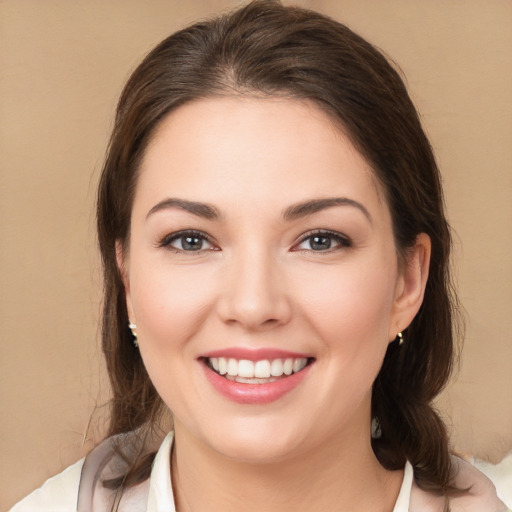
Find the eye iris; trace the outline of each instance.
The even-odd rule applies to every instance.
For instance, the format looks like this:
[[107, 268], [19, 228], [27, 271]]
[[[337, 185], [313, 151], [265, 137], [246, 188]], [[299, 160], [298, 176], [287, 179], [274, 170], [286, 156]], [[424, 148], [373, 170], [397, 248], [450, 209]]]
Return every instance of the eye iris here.
[[187, 251], [200, 250], [202, 247], [203, 240], [199, 237], [195, 236], [189, 236], [191, 235], [187, 236], [184, 236], [181, 238], [182, 248]]
[[331, 238], [327, 236], [326, 236], [317, 235], [312, 237], [310, 241], [310, 245], [312, 250], [322, 250], [329, 249], [331, 246]]

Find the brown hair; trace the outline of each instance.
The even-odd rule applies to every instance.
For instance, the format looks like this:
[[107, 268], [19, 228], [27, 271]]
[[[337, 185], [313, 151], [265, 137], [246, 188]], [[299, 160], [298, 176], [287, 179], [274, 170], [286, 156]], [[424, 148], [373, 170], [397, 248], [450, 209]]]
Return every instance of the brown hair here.
[[[432, 240], [430, 273], [421, 309], [405, 333], [405, 344], [391, 343], [373, 388], [372, 409], [380, 421], [382, 437], [373, 440], [373, 448], [381, 464], [388, 469], [402, 468], [407, 460], [412, 463], [417, 483], [421, 488], [445, 494], [451, 492], [452, 473], [445, 427], [432, 406], [432, 401], [447, 382], [453, 363], [453, 317], [456, 301], [450, 285], [448, 262], [451, 240], [445, 217], [439, 172], [428, 140], [402, 80], [397, 72], [377, 49], [345, 26], [318, 13], [294, 7], [285, 7], [272, 0], [258, 0], [225, 16], [195, 24], [168, 37], [147, 56], [131, 76], [120, 98], [115, 124], [99, 187], [97, 215], [99, 241], [104, 267], [105, 291], [102, 332], [104, 350], [113, 393], [109, 436], [138, 429], [145, 432], [156, 423], [163, 404], [149, 378], [137, 349], [133, 347], [128, 322], [123, 285], [116, 263], [115, 250], [116, 240], [125, 244], [130, 234], [130, 217], [139, 164], [153, 132], [163, 118], [180, 105], [204, 97], [234, 95], [283, 96], [312, 101], [339, 122], [353, 143], [372, 166], [385, 191], [392, 218], [397, 251], [402, 255], [414, 244], [418, 233], [426, 233]], [[149, 476], [147, 459], [124, 478], [124, 485], [130, 485]]]

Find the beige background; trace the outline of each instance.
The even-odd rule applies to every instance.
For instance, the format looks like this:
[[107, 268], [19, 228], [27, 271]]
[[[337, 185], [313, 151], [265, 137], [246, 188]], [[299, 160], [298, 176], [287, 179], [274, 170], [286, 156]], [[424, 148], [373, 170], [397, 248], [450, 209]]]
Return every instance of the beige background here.
[[[1, 414], [0, 451], [1, 511], [79, 457], [90, 447], [92, 441], [84, 442], [84, 434], [95, 404], [102, 404], [108, 394], [100, 360], [97, 324], [101, 283], [95, 246], [93, 203], [96, 183], [116, 101], [124, 80], [146, 51], [170, 32], [200, 17], [237, 3], [232, 0], [138, 0], [0, 0], [0, 382]], [[467, 338], [462, 368], [457, 381], [439, 403], [453, 429], [455, 446], [461, 451], [497, 461], [512, 448], [512, 26], [512, 0], [313, 0], [296, 2], [334, 15], [383, 49], [401, 65], [434, 146], [444, 175], [449, 216], [457, 234], [457, 271], [461, 298], [467, 311]], [[93, 434], [99, 435], [104, 409], [95, 413]]]

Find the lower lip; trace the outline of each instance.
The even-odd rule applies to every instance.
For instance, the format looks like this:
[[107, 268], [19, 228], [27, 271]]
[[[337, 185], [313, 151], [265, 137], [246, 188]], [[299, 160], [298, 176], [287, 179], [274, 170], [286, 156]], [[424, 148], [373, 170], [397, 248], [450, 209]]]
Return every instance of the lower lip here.
[[209, 368], [206, 364], [202, 363], [207, 378], [211, 385], [222, 395], [232, 401], [242, 404], [265, 404], [273, 402], [279, 399], [298, 386], [307, 375], [312, 364], [307, 366], [302, 370], [289, 376], [281, 378], [275, 381], [262, 384], [247, 384], [229, 380]]

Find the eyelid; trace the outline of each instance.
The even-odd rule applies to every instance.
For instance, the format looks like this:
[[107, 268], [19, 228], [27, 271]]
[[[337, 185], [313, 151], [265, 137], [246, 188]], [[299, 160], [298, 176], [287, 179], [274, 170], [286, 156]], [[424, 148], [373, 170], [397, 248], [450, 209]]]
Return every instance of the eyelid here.
[[[178, 252], [198, 253], [206, 251], [217, 250], [221, 250], [215, 243], [211, 236], [204, 232], [193, 229], [184, 229], [175, 232], [169, 233], [164, 236], [158, 240], [156, 246], [160, 248], [170, 248]], [[203, 249], [196, 251], [187, 251], [176, 248], [171, 246], [171, 243], [178, 239], [187, 235], [196, 237], [204, 239], [207, 242], [212, 245], [212, 248]]]
[[[353, 245], [351, 239], [347, 236], [339, 232], [326, 229], [315, 229], [307, 232], [301, 235], [298, 240], [293, 246], [291, 250], [294, 251], [304, 251], [320, 253], [327, 253], [332, 252], [340, 248], [349, 248]], [[298, 247], [301, 243], [316, 235], [321, 235], [330, 237], [337, 241], [339, 245], [322, 251], [314, 251], [311, 249], [302, 249]]]
[[[221, 250], [210, 235], [201, 231], [193, 229], [184, 229], [175, 232], [169, 233], [164, 236], [157, 241], [156, 246], [160, 248], [170, 248], [181, 253], [185, 252], [190, 253], [199, 253], [207, 251], [217, 251]], [[349, 237], [339, 232], [327, 229], [313, 229], [301, 235], [297, 241], [292, 246], [291, 251], [303, 251], [323, 253], [327, 253], [335, 251], [340, 248], [348, 248], [352, 246], [352, 242]], [[187, 251], [171, 246], [172, 242], [186, 235], [201, 238], [210, 244], [212, 247], [205, 249], [201, 249], [197, 251]], [[312, 249], [302, 249], [298, 247], [301, 243], [316, 235], [325, 236], [333, 239], [337, 242], [337, 246], [321, 251], [315, 251]]]

